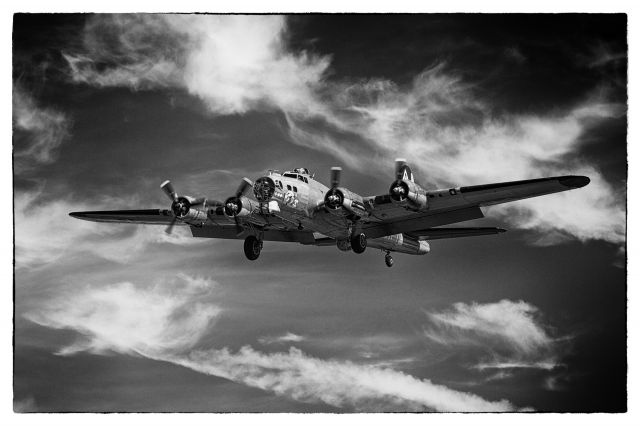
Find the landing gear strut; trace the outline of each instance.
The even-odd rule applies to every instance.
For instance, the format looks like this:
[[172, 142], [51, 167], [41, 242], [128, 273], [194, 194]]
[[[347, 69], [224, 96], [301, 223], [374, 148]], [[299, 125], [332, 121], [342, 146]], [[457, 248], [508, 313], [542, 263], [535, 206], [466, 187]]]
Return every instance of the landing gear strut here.
[[388, 251], [387, 252], [385, 256], [385, 263], [387, 267], [392, 267], [394, 263], [394, 261], [392, 257]]
[[245, 239], [244, 244], [244, 250], [246, 257], [250, 260], [255, 260], [259, 257], [263, 244], [261, 240], [252, 235], [250, 235]]
[[352, 236], [350, 241], [351, 243], [351, 247], [354, 253], [360, 254], [364, 252], [367, 246], [367, 239], [365, 234], [363, 233], [357, 233]]

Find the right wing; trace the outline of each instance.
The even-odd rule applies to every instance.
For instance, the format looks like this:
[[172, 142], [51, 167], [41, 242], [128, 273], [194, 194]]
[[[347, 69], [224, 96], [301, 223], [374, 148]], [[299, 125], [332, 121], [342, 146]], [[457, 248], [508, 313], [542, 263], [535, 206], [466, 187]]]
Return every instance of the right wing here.
[[[95, 222], [168, 225], [172, 223], [174, 216], [171, 210], [153, 209], [145, 210], [124, 210], [73, 212], [68, 215], [76, 218]], [[317, 235], [310, 231], [274, 229], [264, 229], [262, 238], [266, 241], [295, 242], [312, 245], [320, 245], [335, 244], [334, 240], [323, 236]], [[230, 239], [243, 239], [247, 236], [242, 232], [238, 233], [238, 229], [234, 223], [214, 223], [209, 221], [201, 226], [196, 226], [177, 220], [174, 225], [190, 225], [192, 237]]]
[[[148, 209], [144, 210], [126, 210], [104, 211], [97, 211], [75, 212], [69, 213], [70, 216], [76, 218], [84, 220], [97, 222], [120, 223], [149, 224], [156, 224], [169, 225], [173, 220], [174, 216], [171, 210], [153, 209]], [[176, 225], [181, 224], [178, 221]]]

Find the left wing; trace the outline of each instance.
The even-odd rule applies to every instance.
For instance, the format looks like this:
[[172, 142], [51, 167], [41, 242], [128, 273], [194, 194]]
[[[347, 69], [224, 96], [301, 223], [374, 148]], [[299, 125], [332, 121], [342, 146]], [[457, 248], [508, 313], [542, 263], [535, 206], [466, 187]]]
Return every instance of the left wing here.
[[416, 211], [405, 206], [394, 203], [389, 194], [366, 198], [366, 203], [372, 220], [368, 223], [363, 224], [362, 229], [369, 238], [376, 238], [399, 233], [409, 233], [439, 226], [452, 224], [484, 217], [481, 207], [503, 203], [580, 188], [587, 185], [590, 181], [588, 177], [582, 176], [560, 176], [554, 177], [450, 188], [423, 192], [428, 208]]

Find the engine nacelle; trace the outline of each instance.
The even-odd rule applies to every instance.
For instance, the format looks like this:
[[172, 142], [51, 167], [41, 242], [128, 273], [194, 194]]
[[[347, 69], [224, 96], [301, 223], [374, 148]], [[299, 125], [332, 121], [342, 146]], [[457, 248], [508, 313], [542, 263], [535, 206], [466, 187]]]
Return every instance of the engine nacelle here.
[[396, 204], [406, 206], [413, 210], [420, 211], [428, 210], [428, 202], [427, 191], [414, 182], [405, 179], [394, 181], [390, 188], [389, 192], [391, 200]]
[[361, 196], [345, 188], [339, 188], [331, 189], [325, 194], [324, 205], [331, 210], [338, 212], [341, 207], [357, 216], [362, 217], [368, 214]]
[[238, 197], [232, 197], [228, 198], [225, 202], [224, 210], [224, 214], [229, 217], [233, 217], [237, 216], [239, 217], [246, 216], [250, 214], [256, 209], [260, 208], [259, 204], [244, 196]]
[[180, 196], [172, 203], [171, 208], [175, 217], [187, 222], [201, 220], [206, 220], [207, 215], [206, 212], [194, 206], [194, 204], [198, 206], [204, 204], [205, 199], [199, 200], [189, 196]]

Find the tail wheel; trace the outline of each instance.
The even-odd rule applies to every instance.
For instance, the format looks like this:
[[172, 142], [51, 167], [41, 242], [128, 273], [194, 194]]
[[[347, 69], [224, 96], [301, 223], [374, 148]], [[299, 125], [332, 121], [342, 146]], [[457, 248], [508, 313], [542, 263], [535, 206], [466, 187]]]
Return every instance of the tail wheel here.
[[367, 239], [365, 234], [363, 233], [357, 233], [359, 234], [354, 234], [351, 238], [351, 245], [353, 252], [359, 254], [364, 252], [367, 246]]
[[258, 240], [255, 236], [251, 235], [246, 238], [244, 242], [244, 250], [246, 257], [250, 260], [255, 260], [259, 257], [262, 247], [262, 241]]
[[392, 267], [394, 263], [394, 261], [391, 255], [390, 254], [386, 254], [388, 255], [385, 255], [385, 263], [387, 267]]

